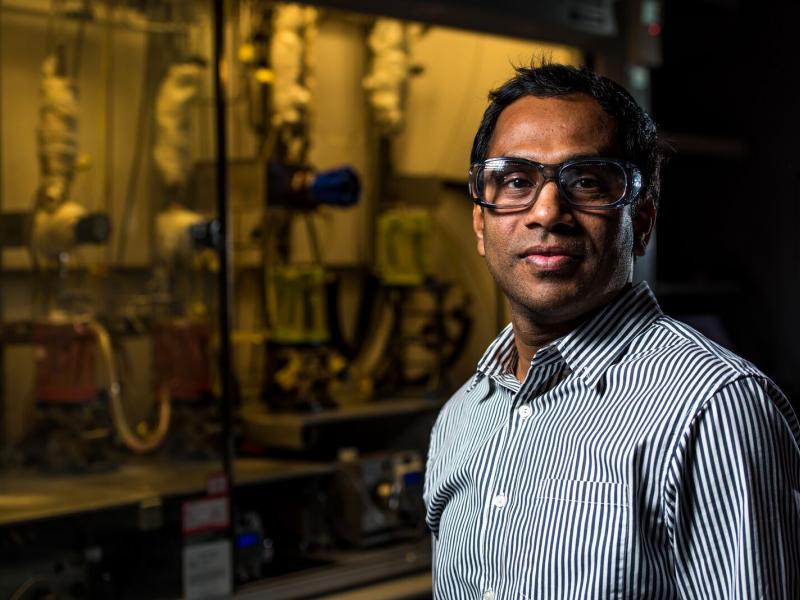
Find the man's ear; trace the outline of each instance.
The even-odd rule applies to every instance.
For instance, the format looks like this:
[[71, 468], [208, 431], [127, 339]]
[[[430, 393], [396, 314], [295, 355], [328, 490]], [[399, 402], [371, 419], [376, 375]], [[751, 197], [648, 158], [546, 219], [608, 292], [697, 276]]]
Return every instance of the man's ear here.
[[647, 199], [639, 205], [633, 215], [634, 241], [634, 256], [644, 256], [648, 244], [656, 223], [657, 210], [652, 199]]
[[484, 216], [483, 207], [476, 204], [473, 207], [473, 214], [472, 219], [473, 225], [473, 229], [477, 239], [477, 250], [479, 255], [485, 256], [484, 235]]

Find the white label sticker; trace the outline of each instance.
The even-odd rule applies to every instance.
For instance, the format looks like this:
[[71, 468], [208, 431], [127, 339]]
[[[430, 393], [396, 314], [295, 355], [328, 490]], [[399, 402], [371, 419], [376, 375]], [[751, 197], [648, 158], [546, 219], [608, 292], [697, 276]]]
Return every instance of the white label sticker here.
[[183, 504], [183, 512], [182, 516], [183, 526], [183, 533], [186, 534], [225, 529], [229, 526], [228, 496], [210, 498], [188, 501]]
[[207, 480], [207, 492], [209, 496], [221, 496], [228, 493], [228, 483], [226, 475], [223, 471], [219, 473], [213, 473], [208, 475]]
[[185, 600], [209, 600], [229, 597], [232, 593], [232, 579], [231, 548], [229, 539], [214, 542], [186, 545], [183, 550], [183, 587]]

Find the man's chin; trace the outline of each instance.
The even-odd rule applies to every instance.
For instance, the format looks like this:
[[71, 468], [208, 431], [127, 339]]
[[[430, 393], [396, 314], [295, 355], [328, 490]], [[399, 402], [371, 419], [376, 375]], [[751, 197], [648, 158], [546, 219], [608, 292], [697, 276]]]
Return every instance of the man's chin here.
[[518, 304], [520, 308], [541, 323], [559, 323], [580, 318], [582, 314], [590, 312], [593, 308], [590, 297], [579, 287], [569, 282], [552, 281], [540, 282], [531, 293], [519, 296], [514, 300], [515, 295], [507, 294], [513, 304]]

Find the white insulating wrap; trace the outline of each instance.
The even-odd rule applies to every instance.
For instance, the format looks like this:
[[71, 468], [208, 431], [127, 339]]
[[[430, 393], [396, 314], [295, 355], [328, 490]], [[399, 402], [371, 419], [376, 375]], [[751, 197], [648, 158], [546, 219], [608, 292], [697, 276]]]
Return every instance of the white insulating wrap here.
[[364, 88], [369, 92], [369, 99], [378, 125], [390, 131], [398, 128], [402, 120], [402, 99], [403, 87], [409, 77], [410, 66], [406, 41], [406, 26], [399, 20], [381, 18], [377, 19], [368, 38], [368, 43], [373, 55], [371, 69], [363, 81]]
[[159, 261], [170, 266], [181, 263], [185, 264], [192, 259], [194, 247], [190, 232], [190, 227], [205, 220], [201, 214], [185, 208], [177, 203], [174, 203], [158, 214], [156, 221], [156, 255]]
[[40, 121], [38, 131], [39, 154], [42, 178], [40, 198], [48, 208], [53, 208], [67, 197], [69, 189], [74, 173], [75, 163], [78, 152], [77, 133], [77, 114], [78, 108], [75, 83], [71, 79], [58, 74], [58, 60], [53, 54], [44, 59], [42, 67]]
[[32, 244], [34, 249], [40, 256], [50, 259], [56, 259], [63, 253], [68, 252], [73, 249], [76, 244], [76, 227], [79, 220], [88, 213], [82, 205], [72, 201], [65, 201], [52, 208], [40, 208], [35, 211], [32, 236]]
[[311, 94], [303, 79], [304, 67], [309, 67], [309, 61], [304, 66], [304, 56], [308, 51], [307, 45], [314, 37], [316, 31], [317, 9], [290, 4], [277, 6], [273, 14], [273, 32], [270, 51], [272, 68], [275, 76], [273, 91], [273, 124], [279, 126], [299, 123], [311, 98]]
[[191, 122], [190, 105], [198, 93], [203, 67], [196, 62], [183, 62], [172, 65], [160, 86], [156, 101], [156, 139], [154, 151], [154, 159], [167, 187], [183, 187], [187, 181], [191, 165]]

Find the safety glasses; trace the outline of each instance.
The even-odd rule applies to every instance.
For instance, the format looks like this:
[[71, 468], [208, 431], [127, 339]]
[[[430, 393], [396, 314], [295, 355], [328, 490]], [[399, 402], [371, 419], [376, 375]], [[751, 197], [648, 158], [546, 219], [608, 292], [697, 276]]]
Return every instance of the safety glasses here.
[[544, 164], [516, 157], [496, 157], [472, 165], [469, 174], [469, 192], [474, 202], [479, 205], [503, 211], [520, 210], [531, 206], [536, 200], [545, 183], [552, 180], [556, 183], [563, 201], [576, 208], [591, 209], [612, 209], [627, 205], [636, 199], [642, 187], [642, 176], [638, 167], [627, 161], [611, 158], [595, 157], [570, 159], [559, 164]]

